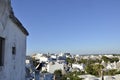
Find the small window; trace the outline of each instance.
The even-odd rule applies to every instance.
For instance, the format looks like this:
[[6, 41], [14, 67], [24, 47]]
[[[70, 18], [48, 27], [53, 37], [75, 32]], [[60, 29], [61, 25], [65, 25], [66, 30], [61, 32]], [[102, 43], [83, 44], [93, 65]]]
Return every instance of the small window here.
[[16, 53], [16, 47], [12, 47], [12, 54], [15, 55]]
[[4, 43], [5, 39], [0, 37], [0, 66], [3, 66], [4, 60]]

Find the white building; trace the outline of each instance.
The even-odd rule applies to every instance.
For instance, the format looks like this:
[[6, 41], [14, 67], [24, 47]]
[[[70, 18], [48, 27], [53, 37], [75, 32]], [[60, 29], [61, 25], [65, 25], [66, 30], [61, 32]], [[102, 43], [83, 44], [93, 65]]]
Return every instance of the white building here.
[[73, 68], [78, 68], [79, 70], [84, 71], [85, 67], [85, 65], [83, 64], [72, 64], [72, 68], [75, 69]]
[[49, 56], [53, 59], [57, 59], [57, 56], [54, 54], [53, 54]]
[[83, 75], [77, 76], [83, 79], [84, 80], [102, 80], [102, 79], [93, 75], [88, 75], [90, 74], [86, 75]]
[[64, 65], [66, 64], [62, 63], [61, 64], [57, 62], [50, 62], [52, 63], [48, 63], [47, 68], [47, 72], [52, 73], [54, 73], [55, 70], [64, 70]]
[[33, 56], [36, 60], [39, 60], [39, 62], [49, 62], [50, 61], [50, 57], [49, 59], [48, 56], [44, 54], [37, 54]]
[[108, 55], [103, 55], [109, 58], [113, 58], [114, 57], [111, 53], [111, 56], [110, 54]]
[[107, 63], [106, 69], [110, 70], [111, 69], [117, 69], [117, 63], [116, 62], [112, 63], [108, 62], [110, 63]]
[[14, 15], [13, 10], [12, 12], [11, 4], [10, 0], [0, 0], [0, 80], [25, 80], [25, 67], [26, 45], [26, 38], [28, 34], [28, 32], [26, 30], [19, 21]]
[[[84, 79], [82, 80], [102, 80], [102, 77], [98, 77], [91, 75], [80, 75], [79, 77]], [[112, 76], [103, 76], [104, 80], [120, 80], [120, 74]]]

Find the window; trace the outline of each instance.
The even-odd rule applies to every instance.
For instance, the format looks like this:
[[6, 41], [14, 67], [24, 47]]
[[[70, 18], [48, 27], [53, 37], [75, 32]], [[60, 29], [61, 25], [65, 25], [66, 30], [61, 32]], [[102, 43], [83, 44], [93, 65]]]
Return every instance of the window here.
[[3, 66], [4, 56], [4, 40], [5, 42], [4, 38], [1, 38], [0, 36], [0, 66]]
[[12, 47], [12, 53], [13, 57], [12, 55], [13, 60], [15, 60], [16, 52], [16, 47]]
[[16, 53], [16, 47], [12, 47], [12, 54], [15, 55]]

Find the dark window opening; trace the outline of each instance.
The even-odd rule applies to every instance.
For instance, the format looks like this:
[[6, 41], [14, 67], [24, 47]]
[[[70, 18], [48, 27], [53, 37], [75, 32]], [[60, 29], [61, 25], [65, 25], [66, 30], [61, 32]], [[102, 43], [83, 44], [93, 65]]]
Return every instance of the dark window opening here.
[[16, 53], [16, 47], [12, 47], [12, 54], [15, 55]]
[[4, 40], [5, 42], [4, 38], [1, 38], [0, 36], [0, 66], [3, 66], [4, 58]]

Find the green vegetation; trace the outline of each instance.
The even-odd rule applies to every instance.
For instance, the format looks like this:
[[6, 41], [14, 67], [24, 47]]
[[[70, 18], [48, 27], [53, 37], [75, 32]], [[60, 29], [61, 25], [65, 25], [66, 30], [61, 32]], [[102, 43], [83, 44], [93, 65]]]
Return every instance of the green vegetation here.
[[[102, 66], [101, 63], [103, 59], [106, 63], [110, 62], [111, 63], [120, 61], [119, 60], [119, 58], [115, 57], [111, 58], [104, 56], [103, 55], [101, 59], [79, 59], [81, 60], [77, 59], [80, 61], [76, 61], [76, 59], [74, 58], [68, 58], [66, 59], [67, 63], [69, 63], [71, 66], [73, 63], [77, 63], [81, 64], [82, 63], [86, 65], [85, 67], [85, 71], [81, 71], [77, 72], [77, 71], [66, 73], [68, 74], [63, 75], [61, 70], [57, 70], [54, 72], [54, 76], [57, 77], [54, 79], [59, 80], [81, 80], [83, 79], [79, 78], [79, 75], [88, 74], [94, 75], [100, 77], [102, 75], [102, 71], [103, 71], [103, 76], [104, 75], [113, 75], [120, 74], [120, 71], [116, 70], [118, 69], [115, 69], [104, 71], [103, 70], [104, 68], [103, 64]], [[36, 60], [34, 59], [36, 58], [32, 58], [33, 64], [35, 66], [36, 66], [40, 63]], [[47, 73], [47, 71], [43, 71], [42, 73]]]
[[88, 63], [88, 59], [82, 59], [78, 61], [79, 64], [84, 63], [82, 64], [87, 64]]
[[117, 71], [117, 69], [111, 69], [113, 70], [104, 71], [104, 75], [113, 75], [120, 74], [120, 71]]
[[83, 80], [77, 76], [81, 74], [82, 73], [78, 72], [74, 71], [76, 72], [70, 72], [65, 75], [62, 75], [62, 71], [60, 70], [56, 70], [54, 73], [55, 76], [60, 78], [58, 79], [61, 80], [68, 80], [66, 79], [71, 80]]
[[110, 62], [113, 63], [114, 62], [118, 62], [119, 60], [120, 59], [115, 57], [113, 58], [109, 58], [105, 56], [102, 56], [102, 61], [103, 59], [106, 63]]
[[104, 74], [105, 75], [115, 75], [117, 71], [116, 69], [112, 69], [112, 70], [105, 71]]
[[62, 80], [68, 80], [66, 79], [71, 80], [83, 80], [77, 76], [81, 74], [80, 73], [75, 71], [76, 72], [71, 72], [66, 75], [63, 75], [63, 76]]
[[116, 74], [120, 74], [120, 70], [116, 72]]
[[75, 63], [75, 59], [73, 58], [68, 58], [66, 59], [67, 63]]
[[55, 70], [54, 75], [58, 76], [62, 76], [62, 71], [60, 70]]
[[101, 63], [103, 59], [106, 63], [110, 62], [111, 63], [120, 61], [119, 60], [119, 58], [115, 57], [111, 58], [105, 57], [107, 56], [102, 56], [102, 58], [100, 59], [81, 59], [78, 61], [77, 61], [73, 58], [68, 58], [66, 59], [67, 63], [73, 64], [71, 63], [77, 63], [81, 64], [82, 63], [86, 65], [85, 70], [85, 72], [80, 72], [82, 71], [78, 72], [74, 71], [76, 72], [70, 72], [65, 75], [62, 75], [63, 74], [60, 72], [59, 73], [61, 76], [62, 74], [61, 78], [61, 80], [68, 80], [66, 79], [71, 80], [83, 80], [79, 78], [78, 75], [82, 75], [87, 73], [88, 74], [94, 75], [99, 77], [102, 75], [102, 71], [104, 76], [105, 75], [111, 75], [120, 74], [120, 71], [117, 71], [116, 69], [104, 71], [103, 72], [104, 67], [105, 66], [101, 65]]
[[57, 80], [62, 80], [62, 71], [60, 70], [55, 70], [54, 73], [54, 79]]
[[101, 70], [104, 68], [103, 65], [97, 64], [92, 65], [94, 64], [88, 64], [85, 69], [87, 73], [93, 75], [97, 76], [101, 76]]
[[78, 61], [79, 65], [81, 63], [88, 64], [101, 63], [102, 61], [103, 60], [95, 59], [96, 60], [90, 59], [80, 59], [82, 60]]

